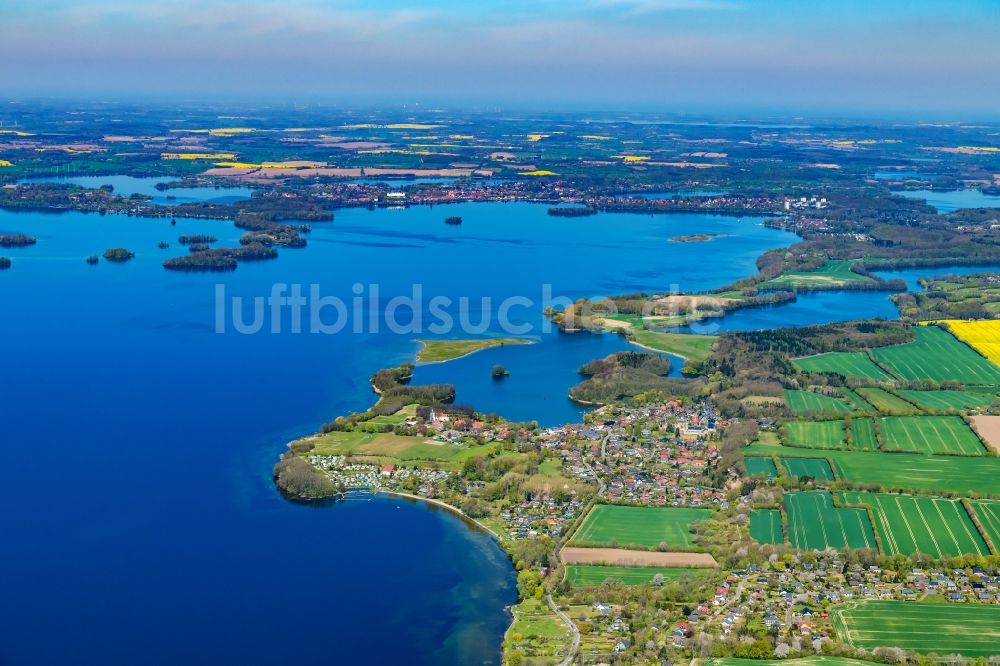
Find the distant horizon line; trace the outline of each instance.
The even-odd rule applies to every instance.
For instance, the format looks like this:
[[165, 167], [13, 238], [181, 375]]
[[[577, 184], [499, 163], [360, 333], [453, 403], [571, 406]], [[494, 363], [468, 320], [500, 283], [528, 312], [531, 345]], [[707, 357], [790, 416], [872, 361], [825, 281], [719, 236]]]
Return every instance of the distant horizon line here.
[[738, 107], [728, 105], [724, 108], [711, 105], [672, 105], [661, 108], [647, 102], [637, 104], [633, 107], [604, 107], [588, 102], [564, 102], [558, 106], [545, 101], [473, 101], [407, 102], [396, 99], [357, 99], [350, 101], [317, 98], [306, 100], [279, 99], [256, 95], [236, 96], [193, 97], [184, 95], [114, 95], [105, 93], [94, 95], [11, 94], [0, 95], [0, 116], [13, 105], [54, 104], [58, 105], [133, 106], [155, 109], [172, 107], [229, 108], [239, 106], [261, 110], [329, 109], [350, 112], [396, 112], [433, 114], [444, 113], [539, 115], [543, 116], [596, 114], [604, 120], [614, 116], [637, 116], [657, 118], [662, 124], [717, 124], [721, 122], [744, 124], [767, 121], [834, 122], [866, 121], [888, 123], [966, 125], [973, 123], [1000, 124], [1000, 110], [991, 116], [977, 112], [948, 112], [924, 110], [854, 109], [821, 109], [786, 107], [768, 107], [749, 104]]

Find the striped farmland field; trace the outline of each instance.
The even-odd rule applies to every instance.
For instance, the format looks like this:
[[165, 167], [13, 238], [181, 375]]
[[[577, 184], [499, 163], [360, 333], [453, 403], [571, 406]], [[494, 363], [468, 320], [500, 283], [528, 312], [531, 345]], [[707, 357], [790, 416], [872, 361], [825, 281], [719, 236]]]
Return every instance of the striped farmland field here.
[[790, 446], [806, 448], [846, 448], [845, 433], [845, 427], [843, 421], [789, 421], [782, 426], [782, 432], [784, 443]]
[[809, 477], [823, 481], [832, 481], [835, 479], [833, 471], [830, 465], [825, 459], [819, 458], [793, 457], [782, 457], [780, 460], [781, 464], [787, 471], [790, 476], [803, 477]]
[[747, 475], [751, 477], [762, 476], [771, 479], [777, 477], [777, 471], [772, 457], [765, 457], [757, 456], [755, 457], [745, 457], [744, 462]]
[[854, 411], [853, 407], [843, 400], [812, 391], [794, 390], [785, 390], [786, 401], [791, 412], [796, 415], [815, 414], [846, 414]]
[[839, 508], [834, 506], [830, 493], [822, 491], [788, 493], [784, 496], [788, 519], [789, 541], [796, 548], [810, 550], [823, 550], [827, 548], [876, 548], [876, 541], [866, 510], [853, 508]]
[[759, 543], [774, 545], [784, 543], [784, 536], [782, 522], [781, 511], [774, 509], [760, 509], [751, 511], [749, 532], [751, 537]]
[[859, 412], [875, 414], [877, 410], [856, 392], [851, 389], [846, 387], [842, 387], [841, 390], [849, 402], [851, 402]]
[[873, 451], [879, 448], [874, 422], [873, 418], [855, 418], [851, 420], [850, 428], [851, 436], [851, 448], [855, 450], [864, 450]]
[[822, 461], [827, 470], [832, 466], [837, 479], [891, 489], [919, 490], [934, 493], [978, 494], [991, 495], [997, 493], [997, 480], [1000, 476], [1000, 457], [988, 456], [954, 456], [871, 452], [851, 450], [827, 450], [793, 449], [758, 442], [742, 449], [745, 456], [779, 456], [779, 464], [791, 474], [790, 461], [800, 461], [811, 458]]
[[965, 509], [959, 500], [850, 491], [838, 493], [838, 502], [843, 505], [863, 505], [870, 508], [874, 519], [874, 526], [879, 536], [883, 553], [888, 555], [901, 554], [911, 556], [919, 552], [936, 559], [967, 554], [989, 555], [989, 550]]
[[992, 543], [994, 549], [1000, 549], [1000, 502], [995, 501], [975, 500], [971, 500], [970, 505], [986, 535]]
[[898, 390], [899, 394], [906, 399], [926, 409], [933, 410], [963, 410], [989, 406], [997, 400], [995, 394], [979, 391], [935, 390], [926, 391], [922, 390]]
[[913, 416], [911, 417], [882, 417], [878, 420], [883, 450], [938, 454], [983, 455], [986, 449], [975, 433], [960, 416]]
[[863, 352], [829, 352], [800, 358], [793, 360], [794, 365], [804, 372], [821, 373], [835, 373], [847, 377], [852, 377], [882, 381], [891, 381], [892, 377], [877, 365]]
[[912, 404], [894, 394], [879, 388], [860, 388], [856, 390], [862, 397], [876, 408], [881, 414], [908, 415], [920, 414], [921, 410]]
[[621, 546], [655, 547], [665, 542], [671, 550], [685, 550], [694, 547], [694, 536], [690, 528], [692, 523], [708, 519], [712, 510], [700, 508], [665, 508], [598, 504], [590, 511], [572, 540], [574, 544]]
[[922, 653], [961, 654], [966, 657], [985, 657], [1000, 654], [1000, 607], [982, 604], [953, 604], [926, 602], [868, 600], [834, 608], [832, 615], [839, 636], [856, 647], [868, 649], [891, 646]]
[[936, 326], [920, 326], [915, 328], [916, 340], [910, 343], [873, 349], [871, 353], [879, 363], [901, 379], [909, 381], [956, 381], [969, 385], [1000, 385], [1000, 369], [946, 331]]

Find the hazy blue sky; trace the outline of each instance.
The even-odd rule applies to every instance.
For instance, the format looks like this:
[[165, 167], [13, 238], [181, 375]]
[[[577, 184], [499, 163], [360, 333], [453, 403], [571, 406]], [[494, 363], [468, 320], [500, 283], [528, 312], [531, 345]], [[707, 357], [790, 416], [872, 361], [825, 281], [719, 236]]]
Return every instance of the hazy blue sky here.
[[1000, 115], [1000, 0], [823, 0], [455, 0], [412, 2], [385, 0], [0, 0], [0, 90], [9, 95], [167, 96], [359, 103], [379, 101], [485, 105], [663, 109], [667, 111], [773, 109], [887, 112], [971, 117]]

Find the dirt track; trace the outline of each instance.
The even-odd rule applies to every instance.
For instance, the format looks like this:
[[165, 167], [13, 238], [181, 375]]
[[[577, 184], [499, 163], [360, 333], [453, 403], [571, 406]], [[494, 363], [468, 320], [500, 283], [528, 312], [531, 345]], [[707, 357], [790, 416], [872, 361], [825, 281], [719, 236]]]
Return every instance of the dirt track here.
[[718, 567], [717, 563], [711, 555], [706, 553], [664, 552], [632, 550], [609, 548], [598, 548], [564, 547], [560, 554], [562, 562], [569, 564], [590, 564], [603, 563], [622, 566], [654, 566], [677, 567]]

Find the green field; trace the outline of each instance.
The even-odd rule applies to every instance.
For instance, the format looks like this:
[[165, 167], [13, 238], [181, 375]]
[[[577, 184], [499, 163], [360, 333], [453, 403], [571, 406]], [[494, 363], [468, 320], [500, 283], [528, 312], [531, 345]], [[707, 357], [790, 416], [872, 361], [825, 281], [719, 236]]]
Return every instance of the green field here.
[[882, 417], [878, 419], [880, 436], [883, 450], [938, 454], [954, 454], [981, 455], [985, 453], [985, 449], [975, 433], [960, 416], [917, 416], [913, 417]]
[[838, 508], [834, 506], [831, 495], [823, 490], [805, 492], [785, 493], [785, 503], [788, 519], [789, 541], [796, 549], [821, 550], [828, 548], [876, 548], [876, 541], [867, 513], [863, 509]]
[[871, 353], [880, 364], [888, 368], [895, 376], [908, 381], [943, 381], [952, 380], [971, 385], [1000, 385], [1000, 369], [946, 331], [934, 326], [917, 326], [915, 330], [916, 340], [911, 343], [873, 349]]
[[446, 468], [458, 467], [467, 458], [477, 456], [486, 456], [497, 449], [497, 445], [491, 444], [480, 446], [458, 446], [421, 437], [400, 436], [390, 433], [369, 433], [358, 431], [334, 431], [326, 434], [305, 438], [292, 444], [295, 449], [301, 444], [311, 443], [314, 447], [308, 452], [320, 455], [350, 455], [370, 457], [389, 461], [396, 460], [411, 463], [428, 462], [437, 463]]
[[873, 418], [853, 418], [850, 425], [851, 437], [851, 448], [855, 450], [861, 450], [874, 451], [879, 448]]
[[771, 289], [833, 289], [848, 284], [873, 282], [872, 278], [853, 272], [850, 269], [854, 261], [848, 260], [828, 260], [825, 264], [815, 271], [791, 272], [783, 273], [760, 284], [760, 288]]
[[797, 449], [791, 459], [787, 447], [756, 443], [742, 449], [745, 456], [762, 456], [779, 455], [782, 466], [789, 470], [791, 460], [797, 461], [807, 458], [827, 460], [840, 479], [867, 485], [933, 492], [976, 493], [984, 495], [1000, 495], [997, 480], [1000, 476], [1000, 457], [984, 456], [965, 457], [933, 455], [903, 454], [841, 450], [821, 450]]
[[853, 412], [854, 408], [843, 400], [827, 396], [816, 392], [790, 389], [785, 391], [786, 401], [791, 412], [796, 415], [827, 413], [842, 414]]
[[858, 393], [847, 387], [841, 387], [841, 390], [849, 402], [853, 404], [857, 410], [864, 413], [873, 414], [878, 411], [869, 403], [861, 397]]
[[863, 352], [828, 352], [796, 359], [792, 362], [802, 371], [814, 373], [835, 373], [849, 378], [853, 377], [881, 381], [892, 381], [892, 377], [877, 365]]
[[706, 576], [706, 571], [690, 568], [634, 567], [586, 565], [577, 565], [571, 564], [566, 566], [566, 578], [573, 587], [589, 587], [601, 585], [609, 578], [621, 580], [625, 585], [642, 585], [651, 584], [653, 577], [658, 574], [662, 575], [665, 582], [678, 579], [687, 576]]
[[674, 354], [692, 362], [701, 362], [708, 358], [711, 354], [715, 340], [714, 336], [660, 332], [647, 330], [643, 328], [632, 328], [633, 338], [637, 344], [659, 351]]
[[893, 394], [880, 388], [858, 388], [857, 392], [880, 412], [884, 414], [903, 415], [908, 415], [919, 414], [921, 410], [912, 404]]
[[769, 457], [749, 457], [744, 459], [744, 464], [746, 469], [747, 475], [751, 477], [758, 476], [762, 476], [771, 479], [777, 477], [777, 471], [773, 459]]
[[516, 338], [489, 338], [491, 339], [468, 340], [419, 340], [422, 346], [417, 355], [416, 360], [421, 363], [434, 363], [452, 360], [485, 349], [498, 346], [532, 344], [531, 340]]
[[871, 509], [883, 553], [891, 555], [899, 553], [909, 556], [919, 552], [937, 559], [965, 554], [990, 554], [987, 547], [961, 502], [957, 500], [875, 493], [851, 492], [842, 492], [837, 495], [840, 505], [865, 505]]
[[367, 424], [380, 425], [397, 425], [402, 423], [407, 420], [416, 416], [417, 404], [412, 404], [403, 407], [396, 412], [390, 415], [382, 415], [376, 416], [366, 421]]
[[832, 616], [839, 635], [854, 646], [869, 649], [877, 647], [897, 647], [922, 653], [953, 654], [958, 653], [968, 657], [986, 657], [1000, 653], [1000, 607], [980, 604], [956, 604], [889, 601], [864, 601], [834, 608]]
[[592, 509], [573, 538], [573, 544], [635, 546], [653, 548], [665, 542], [671, 550], [689, 550], [695, 545], [690, 527], [694, 522], [708, 519], [712, 513], [710, 509], [681, 508], [661, 508], [607, 505], [597, 505]]
[[843, 421], [789, 421], [782, 426], [783, 441], [788, 446], [810, 448], [846, 448], [845, 433], [845, 427]]
[[1000, 502], [992, 501], [987, 501], [971, 500], [970, 504], [984, 531], [995, 549], [1000, 549]]
[[781, 514], [780, 510], [770, 509], [751, 510], [749, 532], [751, 537], [760, 544], [780, 544], [784, 542], [784, 538]]
[[795, 457], [781, 457], [781, 464], [787, 471], [790, 476], [801, 477], [810, 477], [822, 481], [832, 481], [836, 478], [830, 465], [826, 460], [819, 458]]
[[928, 410], [963, 410], [992, 405], [996, 400], [996, 396], [990, 393], [981, 392], [950, 390], [935, 390], [931, 391], [915, 390], [898, 390], [899, 394], [908, 400]]

